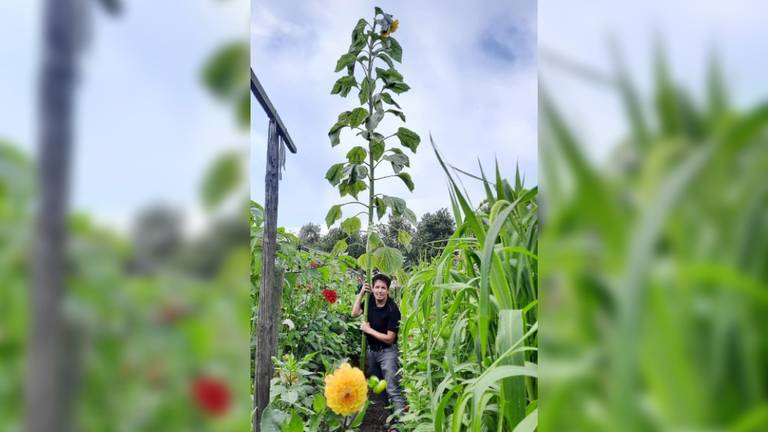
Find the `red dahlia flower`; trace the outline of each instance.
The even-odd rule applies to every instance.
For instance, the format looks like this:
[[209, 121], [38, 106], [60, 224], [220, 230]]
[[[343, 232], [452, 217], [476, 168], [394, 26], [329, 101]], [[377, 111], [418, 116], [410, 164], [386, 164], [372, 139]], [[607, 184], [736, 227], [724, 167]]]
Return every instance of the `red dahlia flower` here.
[[322, 292], [323, 296], [327, 302], [332, 304], [336, 302], [337, 298], [337, 293], [333, 290], [327, 289]]
[[193, 384], [192, 393], [200, 409], [208, 414], [216, 416], [224, 414], [230, 406], [231, 398], [229, 387], [223, 381], [216, 378], [203, 376], [196, 379]]

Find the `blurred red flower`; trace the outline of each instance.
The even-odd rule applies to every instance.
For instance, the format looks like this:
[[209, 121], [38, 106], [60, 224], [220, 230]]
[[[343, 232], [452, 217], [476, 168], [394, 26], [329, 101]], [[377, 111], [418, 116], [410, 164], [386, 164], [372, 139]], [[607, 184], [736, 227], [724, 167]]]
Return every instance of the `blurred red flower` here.
[[200, 409], [208, 414], [216, 416], [224, 414], [230, 406], [231, 399], [230, 390], [226, 383], [219, 379], [211, 377], [202, 376], [195, 379], [192, 389], [192, 393]]
[[309, 262], [309, 266], [311, 269], [315, 269], [319, 267], [320, 263], [314, 259]]
[[337, 299], [337, 293], [333, 290], [327, 289], [322, 292], [323, 296], [327, 302], [331, 303], [335, 303]]

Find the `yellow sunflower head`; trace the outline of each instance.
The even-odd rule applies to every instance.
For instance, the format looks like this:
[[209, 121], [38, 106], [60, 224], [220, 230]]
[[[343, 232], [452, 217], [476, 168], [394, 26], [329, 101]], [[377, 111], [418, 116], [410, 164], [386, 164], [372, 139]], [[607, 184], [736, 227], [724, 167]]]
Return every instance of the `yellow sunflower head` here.
[[386, 31], [382, 32], [382, 37], [387, 37], [396, 31], [399, 25], [399, 20], [394, 20]]
[[343, 416], [347, 416], [359, 411], [363, 406], [367, 400], [368, 392], [367, 382], [361, 369], [351, 367], [348, 363], [345, 363], [325, 379], [325, 392], [324, 392], [328, 407], [336, 413]]

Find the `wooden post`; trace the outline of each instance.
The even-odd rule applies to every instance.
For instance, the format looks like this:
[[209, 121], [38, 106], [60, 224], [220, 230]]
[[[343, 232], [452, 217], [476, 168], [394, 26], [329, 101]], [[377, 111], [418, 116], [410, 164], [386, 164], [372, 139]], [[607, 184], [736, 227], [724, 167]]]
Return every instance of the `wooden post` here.
[[72, 396], [65, 380], [66, 372], [63, 368], [65, 341], [65, 320], [62, 309], [66, 286], [66, 261], [70, 163], [73, 139], [75, 91], [78, 78], [78, 60], [79, 48], [78, 33], [80, 2], [69, 0], [49, 0], [42, 3], [44, 8], [42, 62], [38, 100], [40, 132], [38, 139], [39, 150], [37, 172], [40, 196], [36, 219], [37, 230], [33, 247], [33, 272], [29, 321], [30, 325], [24, 398], [25, 420], [24, 430], [28, 432], [69, 431], [67, 402]]
[[279, 177], [280, 164], [279, 157], [281, 142], [275, 121], [270, 119], [269, 128], [265, 183], [265, 212], [262, 257], [262, 273], [259, 296], [259, 306], [255, 332], [256, 342], [256, 357], [255, 364], [253, 432], [259, 432], [262, 412], [269, 402], [270, 385], [273, 369], [271, 357], [276, 355], [277, 337], [283, 276], [281, 269], [276, 272], [275, 264]]

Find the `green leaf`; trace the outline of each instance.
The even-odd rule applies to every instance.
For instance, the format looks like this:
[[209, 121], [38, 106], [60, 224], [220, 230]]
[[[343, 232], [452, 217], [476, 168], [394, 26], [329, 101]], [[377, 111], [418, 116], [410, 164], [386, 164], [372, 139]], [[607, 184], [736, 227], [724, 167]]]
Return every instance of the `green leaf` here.
[[240, 154], [236, 152], [227, 152], [218, 158], [206, 174], [203, 180], [201, 190], [201, 198], [206, 208], [210, 209], [214, 208], [225, 200], [230, 194], [236, 190], [241, 181], [242, 175], [241, 171]]
[[348, 95], [352, 87], [358, 87], [358, 84], [354, 76], [343, 76], [336, 81], [332, 89], [331, 94], [340, 94], [340, 96], [345, 97]]
[[389, 84], [395, 82], [403, 82], [403, 77], [398, 71], [393, 68], [386, 70], [382, 68], [377, 67], [375, 70], [377, 74], [377, 78], [382, 80], [385, 84]]
[[[336, 242], [331, 252], [332, 257], [333, 256], [337, 256], [342, 253], [346, 251], [348, 247], [348, 245], [346, 241], [342, 239]], [[315, 409], [316, 412], [319, 411], [316, 407]], [[325, 401], [323, 398], [323, 403], [324, 405]]]
[[351, 164], [359, 164], [364, 162], [367, 155], [367, 151], [361, 146], [355, 146], [348, 152], [346, 156]]
[[359, 95], [360, 104], [364, 104], [368, 101], [371, 94], [375, 89], [375, 81], [366, 77], [361, 83]]
[[359, 427], [362, 423], [365, 417], [365, 414], [367, 410], [370, 403], [370, 400], [366, 400], [365, 404], [364, 405], [361, 410], [357, 414], [350, 425], [350, 428], [353, 429]]
[[381, 139], [373, 138], [370, 145], [371, 151], [374, 161], [378, 161], [384, 153], [385, 147], [385, 142]]
[[332, 148], [341, 143], [340, 142], [340, 134], [343, 128], [347, 126], [346, 122], [342, 122], [338, 122], [329, 130], [328, 135], [331, 142]]
[[411, 209], [407, 208], [405, 208], [403, 212], [405, 218], [414, 225], [417, 225], [417, 218], [415, 214]]
[[383, 15], [383, 11], [380, 7], [376, 7], [374, 8], [375, 12], [375, 15]]
[[408, 189], [412, 192], [414, 189], [414, 184], [411, 177], [409, 173], [400, 172], [402, 173], [397, 174], [397, 175], [405, 184]]
[[369, 250], [374, 250], [378, 248], [382, 243], [380, 236], [374, 231], [370, 231], [368, 238], [368, 242]]
[[341, 218], [342, 214], [340, 205], [333, 205], [328, 212], [325, 219], [326, 223], [329, 228], [335, 223], [335, 221]]
[[[363, 253], [358, 257], [357, 262], [358, 266], [363, 269], [367, 269], [367, 258], [368, 254], [367, 253]], [[374, 255], [372, 253], [371, 258], [371, 265], [373, 268], [380, 267], [378, 258]]]
[[287, 420], [287, 415], [283, 412], [276, 409], [272, 408], [272, 406], [267, 406], [263, 413], [261, 418], [260, 427], [262, 432], [281, 432], [281, 424]]
[[[315, 413], [319, 413], [325, 410], [326, 406], [326, 401], [323, 395], [322, 394], [318, 394], [314, 397], [313, 404], [313, 408], [315, 412]], [[338, 241], [341, 242], [343, 242], [343, 240]], [[336, 247], [334, 247], [334, 250], [336, 250]]]
[[386, 202], [382, 199], [378, 197], [374, 198], [374, 205], [376, 208], [376, 214], [378, 219], [381, 219], [384, 215], [386, 211], [387, 207], [387, 206]]
[[378, 125], [383, 118], [385, 113], [381, 108], [380, 104], [374, 112], [372, 116], [369, 116], [366, 122], [366, 129], [370, 130], [374, 130]]
[[304, 428], [303, 422], [300, 416], [295, 412], [291, 416], [290, 422], [283, 429], [284, 432], [303, 432]]
[[420, 142], [420, 137], [414, 132], [406, 128], [402, 127], [398, 129], [397, 134], [396, 134], [402, 145], [408, 148], [413, 152], [415, 152]]
[[406, 121], [406, 118], [403, 112], [401, 111], [396, 110], [392, 109], [389, 109], [385, 111], [393, 114], [397, 116], [404, 122]]
[[397, 248], [383, 246], [375, 250], [373, 254], [377, 261], [379, 270], [385, 273], [390, 274], [396, 272], [402, 267], [403, 261], [402, 253]]
[[355, 175], [357, 179], [365, 179], [368, 175], [368, 168], [364, 165], [356, 165], [354, 168]]
[[400, 244], [404, 246], [409, 247], [413, 236], [407, 231], [403, 230], [398, 230], [397, 239]]
[[348, 194], [356, 198], [360, 192], [367, 189], [367, 185], [363, 180], [358, 180], [353, 182], [343, 181], [339, 186], [339, 190], [342, 197]]
[[361, 124], [369, 114], [367, 110], [363, 108], [359, 107], [354, 109], [351, 113], [349, 117], [349, 127], [355, 127]]
[[384, 156], [384, 159], [390, 162], [395, 173], [400, 173], [404, 167], [409, 166], [409, 159], [406, 155], [399, 153], [394, 153], [389, 155]]
[[397, 102], [393, 99], [389, 93], [382, 92], [381, 94], [381, 98], [385, 103], [396, 106], [397, 108], [401, 108]]
[[356, 53], [346, 53], [341, 56], [338, 60], [336, 65], [335, 72], [339, 72], [345, 67], [352, 64], [356, 61], [357, 57]]
[[351, 235], [360, 230], [361, 226], [361, 220], [357, 217], [351, 217], [344, 220], [341, 224], [341, 230], [347, 234]]
[[364, 48], [367, 43], [367, 39], [364, 32], [360, 32], [352, 42], [349, 48], [348, 52], [357, 54]]
[[391, 57], [384, 53], [385, 52], [381, 52], [376, 56], [379, 58], [383, 60], [390, 68], [394, 68], [394, 63], [391, 58]]
[[402, 48], [398, 42], [395, 38], [391, 36], [387, 38], [389, 41], [389, 47], [387, 51], [392, 58], [394, 60], [401, 64], [402, 58]]
[[344, 163], [338, 163], [331, 166], [324, 177], [334, 186], [338, 185], [343, 177], [343, 173]]
[[388, 90], [392, 90], [394, 92], [398, 94], [401, 94], [410, 90], [410, 86], [402, 82], [396, 82], [386, 85], [384, 88]]
[[400, 198], [389, 196], [384, 195], [382, 198], [385, 202], [388, 207], [392, 209], [393, 214], [396, 216], [402, 216], [406, 207], [404, 200]]

